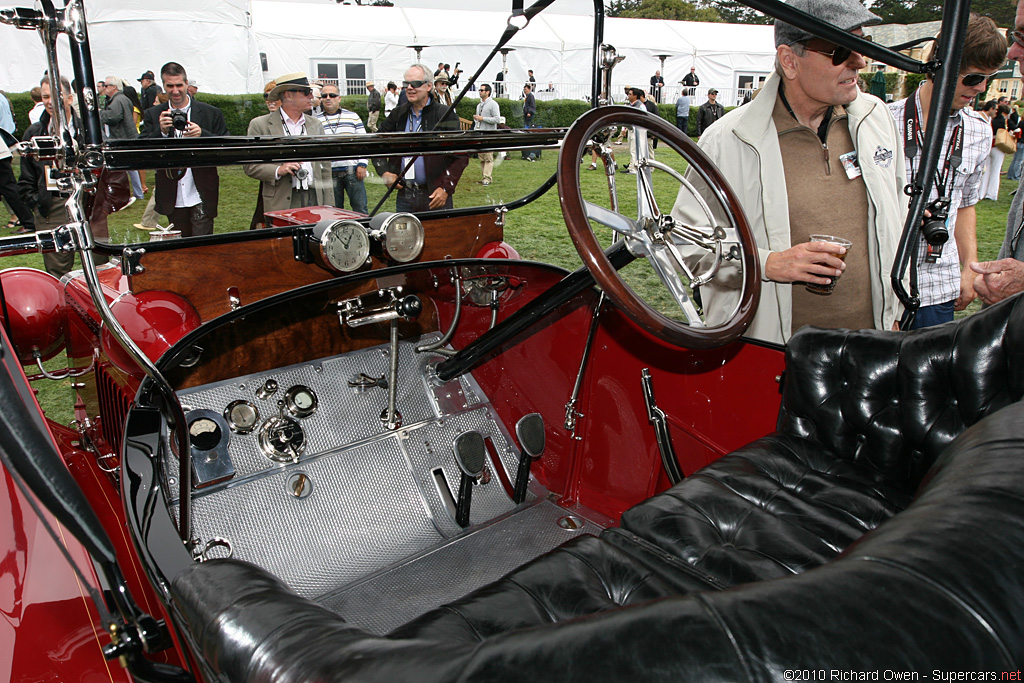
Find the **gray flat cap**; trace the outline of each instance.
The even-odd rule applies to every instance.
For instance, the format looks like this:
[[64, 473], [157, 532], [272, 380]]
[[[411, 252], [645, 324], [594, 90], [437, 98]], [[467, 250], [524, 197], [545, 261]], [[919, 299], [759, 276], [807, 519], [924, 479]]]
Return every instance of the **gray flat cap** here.
[[[881, 18], [868, 10], [857, 0], [788, 0], [787, 5], [806, 12], [841, 29], [848, 31], [881, 23]], [[792, 44], [810, 39], [813, 35], [788, 23], [775, 20], [775, 46]]]

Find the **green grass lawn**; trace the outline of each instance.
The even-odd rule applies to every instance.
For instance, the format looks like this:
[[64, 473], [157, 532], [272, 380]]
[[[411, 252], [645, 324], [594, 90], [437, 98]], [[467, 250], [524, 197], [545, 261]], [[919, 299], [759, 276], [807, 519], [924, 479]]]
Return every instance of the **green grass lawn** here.
[[[547, 262], [572, 270], [581, 263], [565, 227], [555, 188], [539, 199], [507, 215], [505, 238], [525, 259]], [[518, 152], [510, 153], [510, 159], [496, 162], [493, 183], [486, 187], [476, 182], [481, 179], [479, 160], [471, 159], [455, 194], [456, 207], [502, 204], [522, 197], [543, 183], [556, 170], [557, 150], [545, 150], [540, 160], [534, 163], [522, 160]], [[217, 233], [248, 229], [255, 204], [258, 183], [244, 175], [240, 168], [222, 168], [219, 212], [215, 227]], [[1003, 178], [999, 202], [983, 201], [977, 205], [979, 253], [981, 261], [995, 258], [1004, 236], [1011, 191], [1018, 185]], [[72, 417], [73, 391], [69, 380], [56, 381], [45, 380], [35, 383], [43, 409], [60, 422], [67, 423]], [[140, 221], [146, 202], [138, 201], [127, 209], [110, 216], [111, 241], [118, 243], [145, 242], [150, 234], [131, 226]], [[629, 269], [627, 280], [634, 289], [662, 308], [670, 304], [660, 283], [645, 264], [636, 264]], [[582, 190], [586, 199], [608, 205], [607, 181], [601, 171], [585, 172], [589, 159], [580, 169]], [[636, 216], [635, 176], [618, 174], [620, 209], [626, 215]], [[655, 191], [662, 208], [670, 207], [679, 185], [664, 173], [655, 172]], [[7, 257], [2, 264], [4, 268], [19, 266], [42, 268], [41, 254]], [[371, 209], [384, 193], [380, 179], [371, 174], [367, 182], [369, 204]], [[664, 153], [663, 147], [656, 157], [681, 171], [686, 166], [682, 159]], [[614, 146], [617, 161], [622, 165], [629, 159], [625, 146]], [[597, 232], [603, 244], [608, 244], [611, 231], [598, 227]], [[47, 364], [52, 371], [62, 367], [64, 357], [60, 355]], [[961, 316], [980, 310], [980, 303], [974, 302]], [[147, 186], [154, 187], [154, 171], [147, 173]], [[392, 198], [384, 209], [395, 209]], [[0, 228], [0, 237], [12, 231]]]

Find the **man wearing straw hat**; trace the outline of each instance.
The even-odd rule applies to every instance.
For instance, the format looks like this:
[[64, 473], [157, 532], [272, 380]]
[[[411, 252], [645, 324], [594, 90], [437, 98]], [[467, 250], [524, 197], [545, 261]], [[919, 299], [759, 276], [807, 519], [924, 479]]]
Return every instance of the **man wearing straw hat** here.
[[[333, 198], [333, 186], [329, 161], [286, 161], [281, 163], [259, 163], [247, 164], [243, 167], [246, 174], [262, 182], [262, 195], [264, 210], [268, 212], [300, 207], [330, 204]], [[305, 73], [292, 73], [278, 77], [275, 81], [277, 85], [270, 91], [269, 99], [280, 98], [281, 106], [278, 110], [253, 119], [248, 126], [248, 135], [264, 137], [293, 136], [324, 136], [323, 126], [317, 118], [304, 113], [312, 107], [312, 87]]]

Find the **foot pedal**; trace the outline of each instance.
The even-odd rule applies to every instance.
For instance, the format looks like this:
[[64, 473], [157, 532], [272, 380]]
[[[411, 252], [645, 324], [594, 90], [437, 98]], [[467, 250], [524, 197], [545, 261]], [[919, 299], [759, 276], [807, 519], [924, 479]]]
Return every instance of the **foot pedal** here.
[[460, 434], [456, 439], [454, 445], [454, 452], [457, 464], [461, 472], [461, 478], [456, 509], [456, 521], [462, 528], [469, 525], [472, 490], [473, 482], [481, 477], [485, 463], [486, 449], [484, 438], [479, 432], [471, 431]]
[[524, 502], [527, 493], [531, 462], [533, 458], [540, 457], [544, 452], [546, 441], [543, 417], [538, 413], [532, 413], [522, 417], [516, 424], [516, 434], [522, 450], [518, 466], [516, 480], [513, 495], [513, 502], [517, 504]]

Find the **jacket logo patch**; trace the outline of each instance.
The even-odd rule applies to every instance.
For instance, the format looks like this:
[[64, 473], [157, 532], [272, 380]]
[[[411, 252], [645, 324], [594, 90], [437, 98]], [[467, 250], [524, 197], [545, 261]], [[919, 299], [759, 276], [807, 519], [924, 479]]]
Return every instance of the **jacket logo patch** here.
[[886, 149], [880, 146], [877, 146], [873, 156], [875, 164], [883, 168], [888, 168], [892, 161], [894, 155], [892, 150]]

